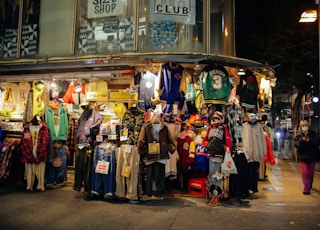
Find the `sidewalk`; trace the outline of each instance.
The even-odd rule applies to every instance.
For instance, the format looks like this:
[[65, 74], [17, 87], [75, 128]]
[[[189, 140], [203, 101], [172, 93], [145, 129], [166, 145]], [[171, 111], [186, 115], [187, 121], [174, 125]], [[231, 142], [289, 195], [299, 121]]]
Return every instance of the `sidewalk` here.
[[[274, 165], [267, 164], [267, 169], [266, 173], [268, 177], [265, 181], [258, 181], [258, 188], [259, 192], [255, 193], [251, 198], [244, 200], [244, 206], [250, 205], [251, 207], [255, 206], [258, 208], [270, 206], [295, 206], [302, 205], [307, 206], [320, 205], [320, 171], [316, 169], [314, 179], [313, 188], [310, 195], [302, 195], [303, 187], [300, 171], [300, 164], [291, 159], [291, 157], [283, 153], [274, 152], [276, 159], [276, 164]], [[205, 205], [206, 201], [204, 197], [195, 196], [190, 194], [177, 193], [173, 193], [172, 196], [178, 198], [184, 198], [196, 202], [199, 206]], [[219, 204], [223, 206], [229, 204], [222, 201]]]
[[[314, 178], [313, 188], [310, 195], [302, 195], [303, 187], [300, 171], [300, 164], [290, 159], [291, 157], [283, 153], [279, 153], [275, 151], [274, 153], [276, 158], [276, 164], [274, 165], [267, 164], [267, 169], [266, 174], [268, 175], [267, 180], [258, 182], [258, 193], [254, 194], [254, 199], [250, 199], [249, 201], [251, 205], [259, 204], [260, 205], [298, 205], [303, 203], [307, 205], [320, 205], [320, 171], [316, 170]], [[182, 198], [194, 201], [199, 204], [205, 205], [206, 200], [205, 197], [201, 197], [176, 191], [166, 195], [167, 197], [175, 198]], [[68, 169], [68, 177], [65, 189], [72, 189], [74, 177], [74, 169]]]
[[310, 195], [303, 195], [303, 185], [300, 172], [300, 167], [299, 163], [292, 160], [290, 156], [282, 153], [274, 152], [276, 159], [276, 164], [274, 165], [267, 164], [267, 171], [266, 173], [268, 176], [266, 181], [258, 181], [259, 191], [257, 194], [257, 199], [255, 199], [249, 203], [263, 202], [271, 204], [285, 205], [292, 204], [309, 204], [320, 205], [320, 171], [316, 170], [315, 173], [313, 185], [313, 188]]

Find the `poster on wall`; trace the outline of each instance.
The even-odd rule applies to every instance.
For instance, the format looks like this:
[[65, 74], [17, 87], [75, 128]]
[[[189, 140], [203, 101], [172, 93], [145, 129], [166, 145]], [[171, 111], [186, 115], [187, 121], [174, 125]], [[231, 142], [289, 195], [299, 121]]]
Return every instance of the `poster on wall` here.
[[195, 0], [151, 0], [150, 3], [150, 20], [151, 22], [158, 21], [166, 21], [168, 20], [168, 16], [170, 16], [170, 21], [175, 22], [182, 23], [190, 25], [194, 25], [195, 23], [195, 15], [196, 13]]
[[124, 1], [122, 0], [88, 0], [87, 15], [89, 19], [105, 17], [122, 15], [123, 13], [123, 9]]

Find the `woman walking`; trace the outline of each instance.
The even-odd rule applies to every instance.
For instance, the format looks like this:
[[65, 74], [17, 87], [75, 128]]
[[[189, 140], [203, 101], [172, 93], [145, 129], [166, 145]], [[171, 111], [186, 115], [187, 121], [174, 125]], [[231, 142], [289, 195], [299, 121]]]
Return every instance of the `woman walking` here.
[[297, 157], [300, 163], [302, 179], [304, 186], [303, 195], [309, 195], [312, 187], [316, 162], [320, 160], [319, 147], [319, 139], [317, 134], [313, 131], [309, 129], [309, 125], [307, 120], [300, 121], [299, 130], [294, 140], [294, 144], [297, 150]]

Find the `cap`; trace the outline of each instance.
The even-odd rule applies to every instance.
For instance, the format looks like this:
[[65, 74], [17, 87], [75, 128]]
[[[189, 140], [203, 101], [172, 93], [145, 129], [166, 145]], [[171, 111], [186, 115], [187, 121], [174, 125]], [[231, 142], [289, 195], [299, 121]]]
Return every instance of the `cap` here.
[[86, 106], [90, 104], [87, 102], [83, 102], [79, 105], [82, 106]]
[[216, 111], [216, 113], [215, 111], [212, 117], [213, 118], [215, 118], [221, 120], [223, 119], [223, 115], [220, 111]]

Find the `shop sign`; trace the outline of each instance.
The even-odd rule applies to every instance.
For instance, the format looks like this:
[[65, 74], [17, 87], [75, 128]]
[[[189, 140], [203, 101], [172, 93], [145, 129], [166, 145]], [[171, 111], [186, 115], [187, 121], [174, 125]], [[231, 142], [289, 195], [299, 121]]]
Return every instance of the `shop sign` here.
[[166, 21], [168, 20], [168, 16], [170, 16], [170, 21], [193, 25], [195, 24], [195, 0], [154, 0], [150, 2], [151, 11], [150, 20], [153, 21]]
[[89, 100], [107, 100], [108, 98], [108, 92], [86, 92], [86, 99]]
[[87, 15], [89, 19], [93, 18], [97, 18], [113, 16], [122, 15], [123, 13], [123, 7], [124, 1], [122, 0], [88, 0]]

